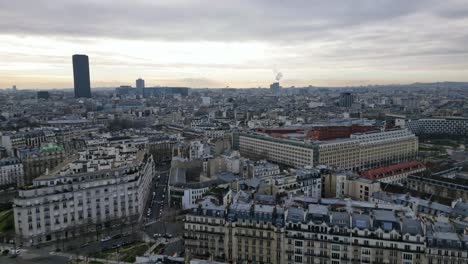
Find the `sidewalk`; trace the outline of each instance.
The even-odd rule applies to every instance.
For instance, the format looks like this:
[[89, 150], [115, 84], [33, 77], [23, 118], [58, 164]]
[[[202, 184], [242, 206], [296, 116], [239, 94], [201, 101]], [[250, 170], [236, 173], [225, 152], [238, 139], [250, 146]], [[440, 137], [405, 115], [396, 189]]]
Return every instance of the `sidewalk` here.
[[80, 260], [88, 262], [91, 261], [95, 261], [104, 263], [115, 264], [130, 264], [132, 263], [121, 261], [111, 260], [103, 259], [88, 257], [77, 255], [72, 254], [68, 253], [58, 252], [52, 252], [49, 254], [53, 255], [65, 257], [69, 258], [71, 260]]

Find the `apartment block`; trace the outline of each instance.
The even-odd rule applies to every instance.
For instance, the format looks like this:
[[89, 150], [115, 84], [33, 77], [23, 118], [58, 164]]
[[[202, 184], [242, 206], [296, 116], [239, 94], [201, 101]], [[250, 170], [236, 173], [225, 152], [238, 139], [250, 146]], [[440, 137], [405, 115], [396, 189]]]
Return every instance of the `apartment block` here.
[[360, 174], [362, 178], [363, 177], [368, 179], [386, 183], [397, 184], [401, 184], [405, 183], [408, 175], [417, 173], [427, 170], [424, 164], [420, 162], [416, 161], [411, 161], [407, 162], [385, 167], [365, 171]]
[[283, 139], [279, 139], [257, 133], [251, 134], [244, 133], [238, 135], [239, 145], [239, 150], [242, 156], [258, 160], [262, 159], [295, 167], [313, 166], [313, 146], [302, 141], [298, 141]]
[[409, 120], [407, 123], [408, 128], [415, 134], [424, 136], [437, 135], [468, 136], [468, 118], [460, 117], [448, 117], [446, 118], [426, 118], [413, 120]]
[[24, 175], [25, 173], [24, 182], [25, 185], [31, 185], [33, 180], [41, 175], [47, 171], [52, 169], [57, 166], [64, 161], [68, 155], [66, 153], [63, 147], [59, 145], [49, 144], [48, 145], [40, 148], [28, 149], [23, 149], [19, 151], [19, 155], [21, 159], [24, 166]]
[[460, 198], [465, 201], [468, 201], [468, 180], [462, 178], [448, 177], [444, 177], [440, 175], [432, 175], [429, 173], [416, 173], [418, 174], [409, 175], [407, 178], [407, 185], [409, 188], [420, 192], [437, 194], [438, 196], [446, 198], [455, 200]]
[[394, 130], [352, 134], [350, 138], [327, 141], [315, 141], [311, 142], [303, 140], [282, 139], [256, 133], [246, 134], [248, 133], [239, 134], [238, 139], [239, 149], [242, 155], [255, 159], [266, 159], [273, 162], [296, 167], [324, 165], [337, 170], [367, 170], [373, 168], [414, 160], [416, 158], [418, 150], [418, 138], [406, 128], [401, 130]]
[[326, 141], [318, 143], [317, 151], [315, 156], [317, 160], [316, 164], [329, 166], [334, 169], [353, 170], [363, 170], [385, 166], [410, 161], [416, 158], [418, 150], [418, 138], [406, 128], [401, 130], [393, 130], [378, 132], [373, 132], [354, 134], [348, 139], [342, 139], [330, 141]]
[[323, 199], [318, 202], [308, 202], [304, 200], [299, 204], [290, 201], [283, 205], [263, 204], [238, 196], [230, 206], [220, 206], [207, 199], [187, 214], [184, 225], [184, 238], [188, 259], [198, 258], [231, 263], [322, 263], [335, 264], [368, 263], [401, 264], [449, 263], [462, 264], [468, 260], [468, 235], [457, 230], [449, 220], [435, 219], [428, 223], [428, 219], [419, 218], [407, 207], [389, 204], [381, 204], [377, 207], [374, 203], [335, 199]]
[[0, 159], [0, 188], [4, 187], [21, 186], [24, 181], [24, 174], [23, 165], [18, 158], [6, 158], [4, 159]]
[[33, 180], [33, 185], [20, 188], [17, 196], [14, 200], [15, 230], [20, 243], [27, 245], [35, 245], [50, 241], [69, 239], [107, 228], [138, 223], [141, 219], [147, 199], [151, 181], [154, 174], [154, 163], [152, 157], [143, 151], [126, 145], [117, 147], [99, 147], [81, 152], [75, 160]]

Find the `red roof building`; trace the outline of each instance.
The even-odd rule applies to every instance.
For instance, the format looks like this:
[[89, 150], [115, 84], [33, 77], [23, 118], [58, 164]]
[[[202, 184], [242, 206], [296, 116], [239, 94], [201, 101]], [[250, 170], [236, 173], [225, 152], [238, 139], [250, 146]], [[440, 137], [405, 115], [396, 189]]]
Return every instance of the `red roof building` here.
[[394, 165], [366, 171], [361, 173], [361, 177], [373, 180], [381, 181], [386, 182], [399, 182], [409, 174], [415, 173], [417, 172], [424, 171], [426, 168], [424, 164], [418, 161], [411, 161]]
[[279, 138], [288, 138], [292, 135], [297, 138], [307, 139], [324, 140], [332, 140], [342, 138], [349, 138], [351, 134], [358, 133], [362, 133], [374, 131], [378, 131], [380, 129], [374, 126], [368, 125], [360, 125], [354, 124], [349, 126], [337, 125], [319, 126], [315, 126], [299, 128], [290, 127], [280, 128], [256, 128], [257, 132], [268, 134], [271, 136]]
[[351, 134], [358, 133], [363, 133], [373, 131], [377, 131], [379, 128], [372, 126], [356, 125], [354, 124], [350, 126], [321, 126], [313, 127], [308, 133], [307, 138], [313, 138], [317, 140], [332, 140], [340, 138], [350, 138]]

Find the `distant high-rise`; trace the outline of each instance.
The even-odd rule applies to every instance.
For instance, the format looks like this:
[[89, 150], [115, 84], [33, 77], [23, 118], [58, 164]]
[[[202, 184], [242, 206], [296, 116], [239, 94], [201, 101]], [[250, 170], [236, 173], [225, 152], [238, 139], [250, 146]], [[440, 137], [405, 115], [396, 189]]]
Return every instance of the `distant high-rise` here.
[[73, 55], [72, 60], [73, 58], [73, 64], [74, 84], [74, 88], [75, 98], [79, 98], [83, 97], [87, 98], [91, 98], [90, 80], [89, 67], [89, 61], [87, 55]]
[[37, 98], [40, 99], [46, 99], [46, 100], [50, 98], [50, 95], [48, 91], [38, 91], [37, 94]]
[[136, 80], [136, 85], [137, 93], [141, 95], [143, 95], [143, 93], [145, 86], [145, 81], [142, 79], [140, 78]]
[[353, 94], [352, 94], [348, 92], [344, 92], [340, 94], [339, 102], [339, 106], [344, 107], [351, 107], [354, 102], [354, 98]]
[[270, 85], [270, 89], [274, 94], [278, 94], [281, 90], [281, 86], [280, 86], [279, 82], [274, 82], [274, 83]]

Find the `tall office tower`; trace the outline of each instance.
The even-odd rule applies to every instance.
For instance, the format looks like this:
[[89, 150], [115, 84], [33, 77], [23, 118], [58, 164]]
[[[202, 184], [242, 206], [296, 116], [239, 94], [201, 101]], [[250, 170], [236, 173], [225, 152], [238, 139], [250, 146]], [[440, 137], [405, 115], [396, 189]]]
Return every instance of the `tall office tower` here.
[[145, 86], [145, 81], [142, 79], [140, 78], [136, 80], [136, 85], [137, 93], [141, 95], [143, 95], [143, 93]]
[[73, 55], [72, 60], [73, 58], [73, 64], [74, 84], [74, 88], [75, 98], [79, 98], [83, 97], [87, 98], [91, 98], [90, 80], [89, 67], [89, 61], [87, 55]]
[[340, 94], [339, 102], [339, 106], [344, 107], [351, 107], [354, 101], [354, 95], [348, 92], [344, 92]]

